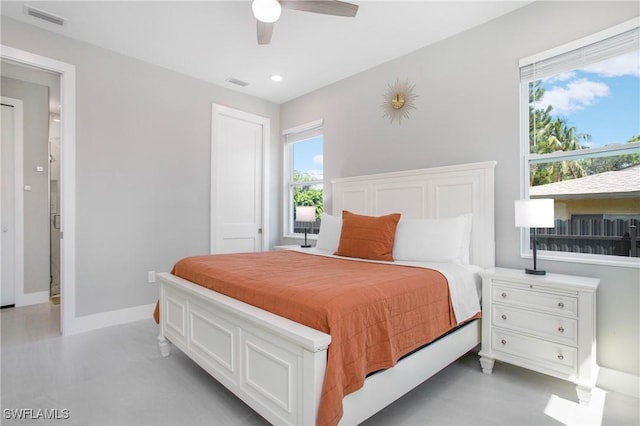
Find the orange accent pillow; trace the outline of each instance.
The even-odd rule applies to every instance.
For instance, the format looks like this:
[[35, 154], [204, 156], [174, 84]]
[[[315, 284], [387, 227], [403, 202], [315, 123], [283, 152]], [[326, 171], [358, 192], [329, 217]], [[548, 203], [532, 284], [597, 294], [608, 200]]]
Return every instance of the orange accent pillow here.
[[340, 239], [337, 251], [333, 254], [340, 256], [379, 260], [393, 261], [393, 251], [396, 228], [401, 215], [398, 213], [377, 217], [354, 214], [348, 211], [343, 211], [342, 216], [343, 221]]

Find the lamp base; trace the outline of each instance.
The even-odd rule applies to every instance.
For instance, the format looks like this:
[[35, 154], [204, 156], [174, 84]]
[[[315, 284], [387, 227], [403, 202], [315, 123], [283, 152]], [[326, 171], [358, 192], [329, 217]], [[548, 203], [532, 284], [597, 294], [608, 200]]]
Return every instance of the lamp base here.
[[309, 248], [312, 246], [309, 244], [304, 244], [299, 246], [302, 248]]
[[526, 268], [525, 271], [527, 274], [538, 275], [545, 275], [547, 271], [543, 270], [533, 269]]

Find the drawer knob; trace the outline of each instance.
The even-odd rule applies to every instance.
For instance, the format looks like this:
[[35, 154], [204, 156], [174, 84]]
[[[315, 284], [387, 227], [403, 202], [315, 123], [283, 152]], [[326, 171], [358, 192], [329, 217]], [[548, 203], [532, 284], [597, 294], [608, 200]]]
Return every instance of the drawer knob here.
[[506, 292], [502, 292], [501, 295], [502, 298], [506, 298], [507, 296]]
[[558, 359], [562, 361], [564, 358], [565, 357], [561, 354], [559, 354], [558, 357]]
[[508, 317], [504, 314], [502, 314], [501, 317], [503, 320], [506, 320], [507, 318]]
[[558, 307], [562, 309], [563, 307], [564, 309], [564, 304], [563, 302], [559, 302], [558, 305]]
[[563, 333], [565, 331], [563, 327], [561, 325], [558, 329], [558, 332]]
[[506, 343], [507, 343], [505, 339], [502, 339], [501, 342], [502, 345], [506, 345]]

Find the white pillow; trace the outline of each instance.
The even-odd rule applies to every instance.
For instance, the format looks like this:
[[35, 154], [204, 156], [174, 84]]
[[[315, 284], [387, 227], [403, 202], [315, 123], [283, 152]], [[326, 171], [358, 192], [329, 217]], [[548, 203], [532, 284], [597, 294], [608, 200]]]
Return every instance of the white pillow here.
[[342, 226], [342, 216], [333, 216], [323, 212], [321, 215], [321, 222], [320, 229], [315, 247], [319, 249], [332, 251], [332, 253], [336, 251], [338, 247], [340, 239]]
[[401, 219], [397, 226], [393, 252], [393, 258], [397, 261], [418, 261], [451, 262], [462, 264], [469, 264], [469, 251], [472, 215], [466, 214], [454, 217], [434, 219]]

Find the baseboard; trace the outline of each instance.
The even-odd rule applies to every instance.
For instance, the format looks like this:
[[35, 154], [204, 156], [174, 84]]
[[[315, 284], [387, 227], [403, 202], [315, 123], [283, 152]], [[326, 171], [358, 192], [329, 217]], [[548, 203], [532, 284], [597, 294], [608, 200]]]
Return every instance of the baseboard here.
[[76, 334], [108, 327], [146, 319], [152, 320], [155, 303], [151, 304], [138, 306], [134, 307], [84, 316], [74, 318], [71, 323], [66, 325], [65, 335], [69, 335]]
[[600, 367], [597, 383], [598, 387], [605, 390], [608, 390], [638, 398], [640, 398], [640, 376], [635, 375], [607, 368]]
[[41, 291], [39, 292], [26, 293], [20, 294], [16, 294], [15, 306], [19, 307], [37, 304], [46, 303], [49, 301], [50, 294], [49, 291]]

